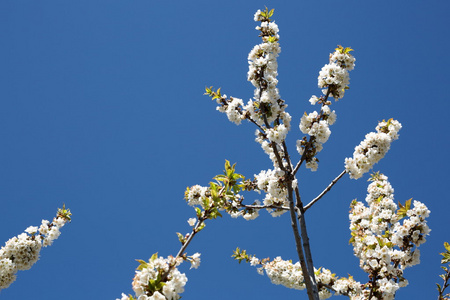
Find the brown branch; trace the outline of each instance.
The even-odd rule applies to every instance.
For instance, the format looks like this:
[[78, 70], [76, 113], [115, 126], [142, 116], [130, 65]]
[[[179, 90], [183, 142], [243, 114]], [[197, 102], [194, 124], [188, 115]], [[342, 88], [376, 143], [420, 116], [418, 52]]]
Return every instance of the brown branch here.
[[334, 179], [332, 181], [320, 194], [304, 207], [304, 211], [306, 211], [308, 209], [315, 203], [322, 198], [325, 194], [331, 190], [331, 189], [337, 182], [346, 172], [346, 170], [344, 170]]
[[247, 208], [252, 209], [276, 209], [289, 210], [290, 208], [285, 206], [267, 205], [248, 205], [240, 204], [239, 207]]
[[[302, 238], [301, 238], [298, 230], [297, 217], [295, 211], [293, 196], [293, 190], [291, 185], [288, 185], [288, 193], [290, 209], [291, 225], [293, 230], [297, 252], [298, 254], [306, 286], [308, 296], [310, 300], [319, 300], [319, 296], [316, 282], [315, 281], [314, 269], [313, 268], [312, 273], [306, 262], [308, 258], [305, 258], [303, 251], [305, 245], [305, 241], [303, 241], [303, 249], [302, 246]], [[303, 229], [307, 230], [306, 229], [306, 225], [305, 226], [301, 226], [302, 230], [302, 237], [303, 235]]]
[[297, 217], [300, 225], [302, 238], [303, 242], [303, 248], [305, 252], [306, 260], [308, 269], [311, 279], [313, 286], [318, 293], [318, 289], [314, 273], [314, 268], [311, 250], [310, 249], [309, 238], [307, 232], [306, 226], [306, 222], [304, 216], [304, 210], [299, 191], [298, 186], [294, 189], [297, 201], [296, 207], [296, 211], [298, 215]]

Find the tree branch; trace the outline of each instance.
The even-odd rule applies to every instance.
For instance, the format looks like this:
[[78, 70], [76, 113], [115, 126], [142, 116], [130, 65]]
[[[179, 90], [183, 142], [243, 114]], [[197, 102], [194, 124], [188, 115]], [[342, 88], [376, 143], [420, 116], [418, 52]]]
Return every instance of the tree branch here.
[[327, 192], [331, 190], [331, 189], [337, 182], [346, 172], [346, 170], [344, 170], [333, 180], [332, 181], [320, 194], [304, 207], [304, 211], [305, 211], [310, 208], [310, 207], [324, 196]]
[[240, 204], [239, 206], [244, 208], [255, 209], [275, 209], [290, 210], [290, 208], [285, 206], [267, 205], [248, 205]]
[[303, 241], [303, 248], [305, 252], [306, 260], [308, 269], [311, 279], [314, 287], [317, 292], [317, 298], [318, 296], [318, 289], [314, 273], [314, 268], [311, 250], [310, 249], [309, 238], [307, 232], [306, 226], [306, 222], [304, 216], [304, 210], [299, 191], [298, 186], [294, 188], [297, 200], [296, 209], [298, 215], [297, 217], [300, 225], [301, 233]]
[[[309, 259], [312, 264], [311, 254], [310, 252], [305, 249], [305, 244], [305, 240], [303, 240], [303, 248], [302, 250], [302, 238], [301, 238], [298, 230], [297, 217], [295, 211], [293, 196], [293, 192], [292, 185], [288, 185], [288, 193], [290, 209], [291, 225], [293, 230], [297, 252], [299, 257], [300, 262], [305, 281], [308, 296], [310, 300], [319, 300], [319, 296], [313, 268], [312, 267], [312, 272], [307, 263]], [[307, 237], [306, 230], [306, 225], [303, 221], [303, 226], [301, 226], [302, 231], [302, 235]], [[305, 257], [303, 250], [307, 253], [309, 253], [309, 257]], [[307, 242], [306, 245], [308, 245], [308, 250], [309, 250], [309, 242]], [[300, 214], [299, 217], [303, 215]]]

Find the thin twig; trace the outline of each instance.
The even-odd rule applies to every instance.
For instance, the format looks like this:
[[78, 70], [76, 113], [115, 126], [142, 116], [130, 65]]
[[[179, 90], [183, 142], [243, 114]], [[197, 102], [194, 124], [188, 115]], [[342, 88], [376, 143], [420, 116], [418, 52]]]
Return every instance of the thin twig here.
[[346, 170], [344, 170], [334, 179], [332, 181], [320, 194], [304, 207], [304, 211], [305, 211], [310, 208], [310, 207], [324, 196], [327, 192], [331, 190], [331, 189], [337, 182], [346, 172]]
[[[200, 218], [199, 217], [199, 222], [197, 222], [196, 226], [193, 228], [191, 233], [184, 243], [183, 242], [182, 246], [175, 257], [175, 259], [182, 256], [187, 247], [192, 240], [195, 235], [199, 232], [198, 228], [202, 225], [207, 218], [204, 216]], [[161, 280], [159, 281], [164, 282], [167, 278], [167, 277], [175, 266], [177, 264], [172, 264], [174, 265], [169, 265], [169, 269], [161, 276]]]
[[267, 205], [248, 205], [240, 204], [239, 207], [247, 208], [252, 209], [276, 209], [289, 210], [290, 208], [285, 206]]
[[447, 271], [445, 275], [439, 275], [444, 279], [444, 283], [443, 286], [440, 287], [440, 289], [438, 288], [439, 293], [438, 300], [444, 300], [449, 299], [450, 293], [444, 295], [444, 292], [447, 287], [449, 287], [450, 271], [450, 267], [445, 271]]

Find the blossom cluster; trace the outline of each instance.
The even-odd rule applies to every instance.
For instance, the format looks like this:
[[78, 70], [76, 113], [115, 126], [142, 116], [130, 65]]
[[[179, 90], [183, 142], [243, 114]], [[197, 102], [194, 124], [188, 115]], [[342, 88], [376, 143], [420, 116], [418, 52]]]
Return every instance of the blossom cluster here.
[[[176, 300], [181, 298], [180, 294], [184, 292], [184, 287], [188, 279], [184, 273], [180, 273], [177, 268], [183, 261], [182, 257], [174, 258], [172, 255], [166, 258], [160, 257], [155, 253], [147, 262], [139, 260], [140, 264], [137, 270], [132, 283], [132, 287], [136, 297], [128, 296], [122, 293], [122, 297], [119, 300], [137, 299], [142, 300]], [[200, 261], [200, 256], [197, 252], [194, 259], [197, 268]]]
[[265, 18], [256, 29], [260, 31], [263, 43], [255, 46], [250, 52], [248, 56], [249, 69], [247, 78], [255, 88], [254, 95], [254, 101], [250, 100], [245, 107], [252, 119], [262, 126], [266, 126], [265, 117], [269, 124], [276, 120], [280, 113], [283, 112], [286, 106], [281, 100], [277, 86], [278, 82], [277, 78], [278, 74], [277, 69], [278, 67], [277, 58], [281, 50], [278, 42], [279, 38], [278, 34], [279, 30], [275, 22]]
[[395, 294], [398, 289], [407, 285], [408, 281], [403, 277], [403, 269], [420, 263], [420, 253], [417, 247], [426, 241], [425, 237], [430, 231], [425, 219], [429, 216], [430, 212], [424, 204], [418, 201], [412, 202], [415, 207], [411, 208], [411, 200], [409, 200], [397, 210], [397, 206], [394, 201], [393, 189], [385, 175], [376, 172], [371, 179], [372, 183], [368, 187], [368, 194], [366, 198], [369, 207], [355, 200], [352, 202], [350, 216], [350, 226], [352, 237], [350, 241], [353, 245], [355, 254], [360, 260], [360, 267], [369, 274], [369, 278], [376, 278], [364, 293], [365, 297], [371, 292], [376, 298], [385, 300], [394, 299]]
[[[281, 159], [285, 158], [284, 148], [280, 146], [283, 143], [290, 128], [291, 116], [287, 112], [283, 112], [279, 114], [279, 118], [283, 123], [276, 126], [272, 128], [266, 129], [264, 133], [259, 130], [254, 131], [256, 136], [255, 141], [260, 144], [265, 153], [267, 154], [273, 163], [274, 167], [278, 167], [278, 163], [276, 155], [273, 148], [274, 146]], [[285, 168], [288, 164], [286, 160], [281, 160]]]
[[[204, 210], [207, 218], [212, 209], [216, 209], [220, 211], [224, 210], [234, 218], [238, 217], [242, 217], [247, 220], [252, 220], [259, 216], [259, 209], [266, 208], [271, 215], [276, 217], [288, 211], [289, 204], [286, 177], [285, 172], [279, 168], [264, 170], [259, 173], [254, 175], [254, 180], [245, 180], [244, 176], [234, 172], [234, 164], [232, 167], [227, 160], [225, 164], [225, 175], [219, 175], [214, 177], [220, 184], [210, 183], [210, 187], [203, 187], [199, 185], [195, 185], [186, 189], [185, 195], [185, 199], [190, 206], [197, 206]], [[266, 192], [262, 207], [257, 199], [252, 205], [243, 205], [244, 197], [238, 192], [243, 191], [249, 191]], [[188, 222], [192, 227], [196, 224], [197, 219], [191, 218]], [[297, 186], [297, 180], [295, 178], [291, 183], [293, 189]], [[237, 178], [243, 179], [241, 182], [234, 180]], [[226, 183], [223, 186], [221, 182]]]
[[[247, 208], [243, 209], [242, 201], [245, 199], [239, 194], [233, 194], [223, 195], [221, 201], [214, 201], [211, 195], [211, 191], [210, 187], [203, 187], [199, 185], [195, 185], [191, 187], [188, 187], [185, 193], [185, 198], [190, 206], [200, 206], [202, 209], [207, 210], [211, 209], [213, 207], [220, 211], [225, 210], [232, 218], [242, 217], [247, 220], [251, 220], [256, 219], [259, 215], [259, 210], [257, 209]], [[192, 218], [187, 221], [191, 226], [195, 225], [198, 219]], [[257, 200], [253, 204], [258, 205], [261, 203]]]
[[256, 124], [258, 128], [256, 140], [270, 157], [276, 166], [276, 159], [272, 147], [276, 147], [279, 151], [281, 157], [285, 157], [280, 146], [283, 143], [290, 128], [291, 116], [285, 110], [286, 106], [281, 98], [277, 87], [278, 81], [278, 67], [277, 58], [281, 50], [278, 42], [280, 37], [278, 33], [279, 31], [277, 24], [269, 18], [273, 15], [273, 10], [269, 11], [267, 9], [263, 11], [258, 10], [255, 15], [254, 20], [261, 23], [255, 28], [259, 31], [263, 42], [255, 46], [250, 52], [248, 56], [249, 69], [247, 78], [255, 88], [254, 93], [254, 97], [248, 101], [245, 105], [241, 99], [220, 94], [220, 89], [215, 92], [210, 88], [206, 88], [206, 93], [216, 100], [219, 105], [217, 108], [220, 112], [226, 113], [229, 120], [235, 124], [239, 125], [244, 118]]
[[348, 71], [353, 70], [355, 63], [355, 58], [349, 53], [353, 50], [350, 48], [344, 48], [341, 46], [339, 46], [334, 53], [330, 54], [330, 58], [329, 63], [324, 66], [319, 73], [318, 80], [318, 84], [319, 88], [322, 88], [323, 95], [329, 95], [337, 100], [343, 98], [346, 89], [348, 89], [349, 80], [349, 76]]
[[[290, 261], [283, 260], [281, 257], [277, 257], [271, 261], [268, 259], [261, 260], [251, 255], [247, 259], [252, 266], [261, 266], [257, 269], [259, 274], [263, 275], [264, 271], [267, 275], [273, 284], [282, 285], [288, 288], [302, 290], [306, 288], [306, 285], [300, 263], [298, 262], [294, 264]], [[333, 294], [338, 295], [346, 295], [353, 299], [361, 293], [361, 285], [358, 281], [357, 283], [350, 275], [348, 279], [344, 277], [340, 278], [327, 269], [323, 268], [315, 269], [315, 277], [319, 290], [319, 295], [320, 299], [325, 299], [330, 298]]]
[[[283, 180], [285, 172], [278, 168], [273, 170], [262, 171], [258, 174], [255, 177], [256, 184], [259, 190], [267, 193], [263, 201], [264, 206], [272, 206], [283, 207], [289, 206], [286, 184]], [[287, 210], [279, 208], [277, 209], [268, 208], [268, 211], [275, 217], [279, 216], [287, 211]]]
[[[311, 138], [309, 142], [305, 138], [297, 141], [297, 150], [300, 155], [306, 154], [306, 167], [316, 172], [318, 165], [318, 161], [315, 155], [323, 149], [323, 145], [328, 139], [331, 133], [329, 126], [334, 124], [336, 120], [336, 115], [335, 110], [331, 111], [328, 105], [322, 105], [320, 113], [316, 111], [309, 114], [304, 114], [301, 119], [299, 127], [304, 134], [308, 134]], [[310, 102], [315, 104], [316, 96], [314, 100]], [[305, 149], [307, 149], [307, 153], [305, 153]]]
[[[238, 192], [248, 190], [246, 191], [254, 190], [259, 191], [255, 181], [245, 180], [244, 176], [235, 172], [235, 164], [231, 166], [228, 160], [226, 161], [224, 174], [215, 176], [216, 183], [211, 182], [209, 187], [203, 187], [199, 185], [195, 185], [186, 189], [185, 194], [185, 199], [190, 206], [196, 206], [197, 213], [197, 218], [212, 219], [222, 215], [218, 212], [225, 210], [232, 218], [242, 217], [247, 220], [253, 220], [259, 216], [259, 210], [253, 207], [249, 207], [242, 204], [244, 197]], [[196, 219], [191, 218], [188, 222], [192, 227], [196, 224]], [[252, 205], [259, 205], [260, 203], [257, 199]], [[204, 211], [198, 210], [200, 208]]]
[[398, 139], [398, 132], [402, 127], [398, 121], [391, 119], [380, 122], [376, 128], [376, 132], [368, 133], [363, 141], [357, 146], [355, 148], [352, 158], [345, 158], [345, 167], [351, 178], [356, 179], [360, 178], [365, 173], [369, 171], [373, 166], [376, 163], [383, 158], [390, 148], [390, 144], [395, 140]]
[[52, 244], [54, 240], [58, 238], [60, 234], [60, 228], [64, 226], [66, 222], [70, 221], [70, 211], [64, 208], [58, 210], [58, 214], [51, 223], [47, 220], [42, 220], [41, 226], [31, 226], [26, 229], [25, 232], [8, 240], [0, 250], [0, 290], [7, 288], [16, 280], [16, 273], [20, 270], [28, 270], [38, 261], [41, 249]]
[[329, 127], [335, 123], [336, 119], [336, 113], [330, 109], [331, 102], [327, 100], [331, 96], [337, 100], [343, 97], [345, 89], [348, 89], [349, 79], [348, 71], [353, 70], [355, 59], [350, 53], [353, 49], [346, 47], [338, 46], [334, 53], [330, 54], [330, 62], [323, 67], [319, 74], [318, 80], [318, 84], [324, 95], [319, 97], [313, 95], [309, 101], [313, 106], [317, 103], [322, 104], [320, 112], [315, 111], [309, 114], [305, 113], [301, 118], [299, 127], [301, 132], [310, 136], [309, 140], [305, 137], [301, 140], [297, 140], [297, 150], [302, 157], [306, 162], [306, 168], [316, 171], [318, 167], [318, 160], [315, 155], [323, 149], [323, 144], [328, 140], [331, 133]]

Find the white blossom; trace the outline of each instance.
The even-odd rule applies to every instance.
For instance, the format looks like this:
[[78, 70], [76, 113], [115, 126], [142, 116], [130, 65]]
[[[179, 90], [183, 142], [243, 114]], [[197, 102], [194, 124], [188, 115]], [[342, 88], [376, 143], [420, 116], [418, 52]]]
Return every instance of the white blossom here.
[[31, 226], [26, 229], [25, 232], [8, 240], [0, 250], [0, 290], [9, 287], [10, 284], [15, 281], [17, 271], [22, 270], [28, 270], [38, 261], [42, 247], [50, 245], [55, 239], [59, 237], [60, 233], [59, 229], [68, 221], [57, 216], [52, 223], [43, 219], [40, 227], [35, 226]]
[[[350, 216], [350, 228], [352, 232], [351, 242], [354, 248], [354, 253], [360, 260], [360, 267], [372, 276], [377, 276], [376, 289], [384, 294], [382, 299], [393, 299], [396, 292], [400, 287], [406, 286], [408, 282], [403, 276], [403, 270], [407, 267], [417, 264], [420, 260], [420, 253], [417, 247], [425, 241], [425, 236], [430, 232], [425, 219], [429, 215], [429, 211], [424, 204], [418, 201], [414, 201], [414, 208], [407, 209], [406, 216], [398, 214], [393, 194], [394, 190], [385, 175], [377, 173], [372, 178], [367, 190], [368, 194], [366, 198], [369, 207], [358, 201], [353, 201]], [[397, 278], [394, 282], [393, 278]]]
[[195, 226], [195, 225], [197, 221], [197, 219], [195, 218], [189, 218], [188, 221], [187, 221], [190, 226]]
[[401, 128], [401, 125], [398, 121], [390, 119], [392, 120], [380, 122], [376, 128], [377, 132], [368, 133], [363, 141], [356, 147], [352, 158], [345, 158], [345, 167], [351, 178], [356, 179], [360, 178], [365, 173], [369, 171], [373, 166], [376, 163], [383, 158], [390, 148], [391, 142], [398, 138], [398, 132]]

